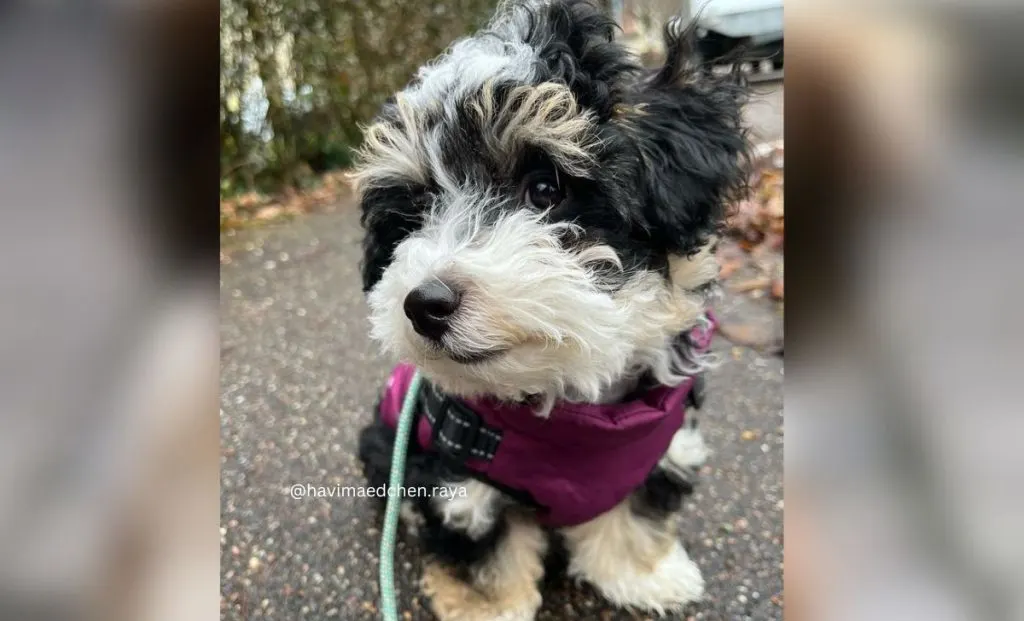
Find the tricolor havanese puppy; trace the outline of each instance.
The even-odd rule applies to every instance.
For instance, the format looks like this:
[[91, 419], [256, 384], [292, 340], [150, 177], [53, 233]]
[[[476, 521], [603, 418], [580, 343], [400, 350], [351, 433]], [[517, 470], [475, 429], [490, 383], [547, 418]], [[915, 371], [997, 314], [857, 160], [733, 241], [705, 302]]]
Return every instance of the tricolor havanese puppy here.
[[713, 75], [692, 63], [689, 31], [674, 21], [666, 30], [666, 63], [649, 72], [613, 38], [616, 23], [596, 6], [580, 0], [549, 0], [504, 4], [484, 31], [461, 41], [420, 71], [410, 85], [390, 100], [366, 132], [357, 175], [365, 236], [363, 276], [374, 340], [403, 361], [391, 374], [372, 423], [360, 436], [360, 456], [372, 486], [387, 484], [399, 409], [416, 367], [424, 374], [405, 473], [407, 487], [459, 487], [463, 493], [403, 500], [403, 516], [429, 554], [421, 586], [442, 621], [532, 620], [542, 603], [540, 580], [559, 558], [570, 576], [588, 582], [616, 605], [665, 613], [702, 597], [703, 577], [678, 540], [678, 510], [707, 454], [690, 409], [699, 407], [714, 319], [706, 307], [719, 269], [712, 249], [727, 205], [745, 191], [747, 139], [741, 115], [745, 89], [737, 74]]

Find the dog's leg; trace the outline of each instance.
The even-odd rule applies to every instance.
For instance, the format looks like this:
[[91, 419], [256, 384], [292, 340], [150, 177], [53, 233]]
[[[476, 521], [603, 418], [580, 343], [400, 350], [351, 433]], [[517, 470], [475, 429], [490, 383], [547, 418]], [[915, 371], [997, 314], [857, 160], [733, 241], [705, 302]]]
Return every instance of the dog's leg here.
[[586, 523], [563, 530], [570, 556], [569, 575], [590, 582], [608, 599], [619, 606], [637, 608], [662, 613], [677, 610], [687, 603], [698, 600], [703, 594], [704, 582], [699, 570], [678, 541], [676, 533], [677, 520], [670, 517], [657, 520], [634, 511], [630, 498], [608, 512]]
[[[544, 576], [544, 554], [547, 548], [547, 537], [538, 525], [524, 515], [500, 508], [499, 492], [476, 481], [466, 481], [468, 495], [433, 503], [445, 533], [434, 533], [438, 538], [445, 537], [443, 557], [428, 564], [423, 574], [423, 590], [429, 596], [434, 614], [442, 621], [532, 621], [541, 605], [540, 581]], [[453, 551], [462, 547], [467, 553], [461, 558], [453, 557]], [[479, 554], [480, 546], [486, 546], [486, 551]], [[470, 554], [477, 557], [467, 563]]]
[[509, 515], [505, 518], [508, 522], [508, 529], [493, 553], [460, 576], [456, 569], [436, 561], [427, 564], [423, 579], [423, 591], [430, 598], [433, 611], [441, 621], [532, 621], [541, 605], [539, 582], [543, 576], [543, 557], [546, 547], [546, 537], [540, 528], [526, 517]]
[[569, 574], [592, 583], [607, 599], [618, 605], [664, 613], [700, 599], [705, 585], [698, 567], [688, 556], [677, 537], [678, 512], [684, 495], [692, 491], [696, 474], [708, 454], [696, 425], [689, 425], [677, 432], [668, 451], [644, 485], [629, 498], [608, 512], [584, 524], [562, 530], [570, 556]]
[[696, 484], [699, 471], [704, 465], [707, 460], [709, 452], [697, 424], [696, 416], [688, 415], [683, 427], [675, 433], [668, 450], [659, 463], [659, 467], [671, 475], [686, 486], [686, 483], [691, 488]]
[[[428, 555], [433, 558], [424, 571], [423, 590], [431, 598], [434, 611], [441, 621], [531, 621], [542, 602], [538, 583], [543, 576], [543, 559], [547, 546], [546, 534], [529, 518], [513, 513], [512, 501], [490, 486], [472, 479], [451, 482], [450, 473], [436, 457], [419, 451], [411, 444], [406, 467], [407, 487], [446, 488], [449, 493], [431, 498], [419, 497], [404, 500], [401, 507], [403, 519], [411, 534], [417, 535]], [[361, 432], [359, 452], [368, 481], [374, 486], [387, 484], [394, 442], [394, 431], [378, 421]]]

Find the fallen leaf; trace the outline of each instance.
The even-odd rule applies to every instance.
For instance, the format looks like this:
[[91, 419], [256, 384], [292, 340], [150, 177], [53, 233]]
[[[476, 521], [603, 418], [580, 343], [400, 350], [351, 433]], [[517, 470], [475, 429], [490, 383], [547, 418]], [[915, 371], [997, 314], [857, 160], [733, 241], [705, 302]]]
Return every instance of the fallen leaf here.
[[724, 279], [728, 278], [736, 271], [743, 266], [744, 262], [740, 260], [732, 260], [723, 263], [720, 269], [719, 278]]
[[731, 286], [731, 289], [736, 292], [746, 292], [768, 288], [772, 284], [770, 278], [761, 277], [737, 283]]
[[[753, 256], [768, 254], [777, 255], [783, 250], [785, 226], [784, 213], [784, 170], [782, 166], [784, 149], [782, 141], [759, 145], [756, 151], [755, 164], [750, 180], [751, 193], [746, 198], [731, 205], [726, 223], [727, 239], [732, 241], [733, 247]], [[738, 285], [737, 291], [754, 291], [756, 295], [771, 293], [774, 282], [753, 281]], [[782, 279], [774, 270], [761, 268], [764, 274]], [[736, 270], [724, 270], [726, 277]], [[720, 259], [725, 255], [719, 254]]]
[[260, 209], [256, 214], [256, 218], [259, 220], [270, 220], [279, 217], [285, 210], [281, 207], [276, 205], [272, 205]]
[[771, 345], [773, 342], [772, 336], [765, 327], [749, 324], [737, 324], [721, 323], [718, 329], [720, 334], [725, 338], [735, 344], [755, 348], [761, 348]]

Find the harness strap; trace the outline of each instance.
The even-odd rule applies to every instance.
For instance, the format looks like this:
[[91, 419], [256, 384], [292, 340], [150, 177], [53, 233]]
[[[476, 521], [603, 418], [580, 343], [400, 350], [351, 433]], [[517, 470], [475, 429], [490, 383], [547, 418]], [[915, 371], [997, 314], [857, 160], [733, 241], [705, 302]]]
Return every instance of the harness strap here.
[[432, 443], [439, 452], [460, 463], [468, 459], [488, 461], [493, 460], [502, 439], [502, 431], [487, 425], [480, 416], [460, 400], [442, 394], [430, 383], [421, 392], [422, 412], [429, 422], [432, 430]]
[[[468, 459], [492, 461], [503, 438], [503, 430], [487, 425], [480, 416], [461, 400], [441, 393], [437, 388], [424, 380], [424, 388], [420, 393], [421, 412], [429, 422], [432, 434], [431, 439], [434, 446], [439, 452], [457, 463], [463, 463]], [[695, 409], [701, 409], [705, 399], [705, 382], [703, 374], [693, 376], [692, 385], [687, 396], [687, 403]]]

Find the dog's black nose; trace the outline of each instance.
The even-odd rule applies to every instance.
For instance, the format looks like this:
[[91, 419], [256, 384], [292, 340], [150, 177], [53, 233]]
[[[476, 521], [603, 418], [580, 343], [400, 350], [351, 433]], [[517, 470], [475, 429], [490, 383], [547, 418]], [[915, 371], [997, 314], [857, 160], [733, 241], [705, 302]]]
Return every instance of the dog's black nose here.
[[419, 285], [408, 294], [404, 301], [404, 311], [417, 333], [433, 340], [440, 340], [449, 327], [451, 317], [458, 309], [460, 302], [460, 296], [454, 288], [438, 280], [432, 280]]

